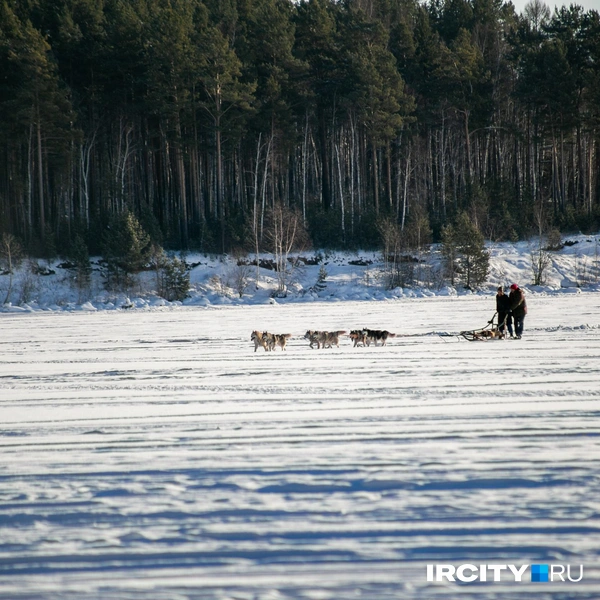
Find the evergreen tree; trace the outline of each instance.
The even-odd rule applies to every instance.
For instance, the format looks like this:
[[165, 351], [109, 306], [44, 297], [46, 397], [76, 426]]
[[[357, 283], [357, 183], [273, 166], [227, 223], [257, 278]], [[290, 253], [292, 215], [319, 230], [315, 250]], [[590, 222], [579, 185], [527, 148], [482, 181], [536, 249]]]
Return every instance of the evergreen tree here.
[[152, 250], [150, 237], [143, 229], [135, 215], [128, 211], [113, 216], [103, 237], [103, 257], [106, 264], [106, 280], [108, 288], [117, 290], [129, 287], [132, 283], [131, 276], [141, 271], [147, 264]]
[[574, 5], [550, 13], [541, 1], [531, 0], [519, 16], [511, 3], [495, 0], [217, 0], [1, 0], [0, 7], [0, 216], [3, 229], [22, 238], [26, 247], [40, 256], [52, 247], [67, 248], [79, 230], [100, 227], [129, 207], [151, 224], [153, 241], [184, 248], [192, 244], [224, 250], [241, 245], [250, 230], [256, 248], [264, 240], [266, 215], [276, 204], [299, 209], [314, 238], [329, 246], [376, 243], [378, 218], [391, 217], [404, 232], [414, 211], [429, 218], [436, 237], [455, 214], [466, 208], [485, 234], [503, 238], [529, 235], [534, 225], [534, 207], [541, 202], [550, 203], [552, 224], [589, 231], [600, 226], [599, 146], [600, 142], [600, 14]]
[[316, 121], [316, 145], [321, 167], [319, 174], [320, 185], [319, 194], [324, 210], [328, 211], [332, 206], [332, 169], [330, 151], [328, 142], [333, 113], [335, 109], [337, 93], [342, 83], [343, 76], [340, 67], [343, 63], [340, 55], [339, 40], [337, 32], [337, 14], [340, 10], [340, 6], [327, 0], [305, 0], [298, 5], [296, 17], [296, 43], [295, 48], [297, 57], [307, 64], [306, 83], [307, 100]]
[[182, 301], [189, 295], [190, 285], [190, 275], [185, 261], [174, 256], [170, 257], [162, 253], [158, 265], [158, 294], [169, 301]]
[[[17, 218], [13, 228], [22, 232], [27, 243], [35, 236], [43, 243], [47, 224], [58, 219], [55, 210], [63, 188], [62, 177], [68, 167], [68, 151], [70, 143], [76, 138], [76, 131], [73, 126], [75, 119], [68, 92], [60, 78], [56, 65], [52, 58], [50, 43], [28, 18], [21, 20], [6, 1], [0, 4], [0, 72], [4, 73], [0, 80], [0, 135], [4, 134], [11, 149], [11, 173], [9, 179], [3, 183], [9, 186], [9, 195], [17, 197], [21, 209], [16, 212]], [[19, 181], [23, 178], [27, 183], [12, 190], [11, 176]]]
[[486, 281], [489, 270], [489, 253], [485, 248], [483, 235], [465, 212], [459, 214], [454, 223], [444, 228], [442, 234], [442, 253], [445, 258], [452, 285], [454, 285], [457, 277], [461, 279], [467, 289], [474, 289]]
[[241, 62], [218, 27], [208, 24], [205, 30], [201, 32], [198, 42], [202, 48], [199, 67], [200, 87], [198, 98], [198, 105], [209, 118], [207, 126], [214, 137], [215, 163], [215, 216], [219, 220], [221, 228], [221, 251], [225, 250], [226, 210], [223, 167], [223, 136], [227, 132], [234, 137], [238, 137], [243, 120], [252, 109], [253, 94], [255, 89], [255, 82], [243, 82], [241, 75]]

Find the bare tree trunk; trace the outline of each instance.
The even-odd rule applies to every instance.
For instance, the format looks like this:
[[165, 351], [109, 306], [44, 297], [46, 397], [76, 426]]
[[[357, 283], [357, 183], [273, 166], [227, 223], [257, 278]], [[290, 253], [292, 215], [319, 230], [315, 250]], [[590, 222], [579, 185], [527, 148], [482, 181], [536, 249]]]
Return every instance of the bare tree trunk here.
[[357, 160], [356, 151], [356, 134], [354, 122], [351, 113], [350, 116], [350, 126], [351, 128], [350, 133], [351, 137], [350, 176], [350, 207], [351, 231], [352, 237], [354, 234], [355, 212], [355, 161]]
[[[271, 193], [271, 206], [274, 207], [276, 200], [276, 175], [275, 171], [277, 154], [276, 147], [270, 162], [271, 177], [270, 181]], [[271, 146], [274, 146], [275, 138], [274, 119], [272, 116], [271, 123], [271, 129], [270, 142]]]
[[185, 166], [179, 140], [176, 151], [176, 157], [178, 180], [179, 199], [180, 211], [180, 220], [181, 241], [184, 249], [187, 249], [188, 245], [188, 217], [187, 204], [186, 181]]
[[588, 189], [588, 214], [591, 214], [593, 209], [593, 195], [592, 191], [593, 179], [593, 158], [595, 147], [595, 141], [592, 137], [589, 142], [588, 159], [588, 167], [587, 171], [588, 183], [587, 187]]
[[258, 289], [260, 276], [259, 257], [259, 238], [258, 215], [258, 174], [260, 161], [262, 133], [259, 133], [254, 173], [253, 200], [253, 229], [255, 246], [256, 268], [256, 289]]
[[223, 184], [222, 161], [220, 119], [216, 117], [215, 122], [215, 135], [216, 157], [216, 209], [221, 227], [221, 251], [225, 253], [225, 211], [223, 199]]
[[319, 146], [321, 162], [321, 167], [322, 171], [321, 176], [321, 180], [322, 200], [324, 209], [327, 210], [331, 207], [330, 172], [330, 166], [327, 148], [327, 136], [325, 118], [323, 109], [319, 109]]
[[28, 148], [27, 173], [28, 190], [27, 193], [26, 220], [26, 237], [28, 241], [33, 233], [33, 190], [34, 184], [33, 180], [34, 176], [33, 174], [35, 167], [33, 143], [33, 124], [31, 124], [29, 129]]
[[[564, 157], [564, 131], [561, 125], [560, 155], [561, 169], [561, 201], [563, 209], [566, 204], [566, 167]], [[575, 198], [573, 198], [573, 199], [575, 203]]]
[[341, 226], [343, 239], [344, 241], [346, 236], [345, 225], [345, 210], [344, 201], [343, 178], [340, 157], [339, 149], [339, 145], [336, 144], [335, 147], [337, 161], [338, 171], [338, 178], [340, 198], [341, 218]]
[[408, 195], [408, 188], [410, 173], [411, 155], [412, 145], [409, 145], [409, 149], [408, 154], [406, 160], [406, 165], [404, 182], [403, 199], [403, 205], [401, 223], [401, 230], [404, 230], [407, 213]]
[[581, 133], [581, 126], [578, 121], [576, 129], [577, 149], [577, 165], [575, 169], [576, 177], [576, 187], [575, 185], [578, 203], [581, 204], [582, 208], [585, 207], [585, 177], [584, 173], [585, 169], [585, 162], [583, 159], [582, 138]]
[[464, 114], [465, 142], [466, 153], [467, 173], [470, 183], [473, 179], [473, 172], [471, 152], [470, 133], [469, 123], [470, 111], [465, 109]]
[[272, 137], [270, 137], [266, 152], [265, 161], [265, 165], [263, 175], [261, 196], [262, 200], [261, 211], [261, 220], [260, 235], [262, 239], [264, 227], [264, 220], [266, 208], [266, 192], [268, 171], [271, 149]]
[[90, 198], [89, 179], [91, 160], [91, 154], [95, 141], [96, 132], [94, 132], [92, 139], [88, 142], [81, 145], [80, 150], [80, 166], [82, 186], [81, 187], [81, 194], [83, 204], [80, 209], [80, 215], [87, 227], [89, 227], [89, 214]]
[[433, 134], [430, 127], [428, 128], [427, 143], [427, 163], [428, 179], [426, 185], [429, 196], [433, 204], [435, 210], [435, 191], [434, 184], [433, 161], [433, 157], [432, 142]]
[[378, 166], [378, 162], [377, 149], [376, 145], [374, 141], [372, 141], [372, 159], [373, 181], [374, 205], [376, 215], [379, 214], [379, 187]]
[[303, 143], [302, 150], [302, 211], [304, 223], [306, 223], [306, 191], [307, 183], [308, 141], [308, 126], [309, 122], [308, 115], [308, 111], [306, 111], [306, 117], [305, 122]]
[[552, 198], [555, 212], [560, 208], [561, 210], [564, 208], [564, 204], [562, 200], [562, 195], [560, 191], [559, 173], [558, 156], [556, 146], [556, 140], [554, 134], [552, 137], [552, 160], [551, 162], [552, 166], [551, 170], [552, 192]]
[[442, 109], [442, 114], [440, 138], [439, 160], [440, 168], [440, 191], [441, 213], [444, 218], [446, 214], [446, 144], [445, 111]]
[[388, 202], [390, 209], [393, 209], [392, 179], [391, 151], [391, 145], [388, 139], [386, 146], [386, 166], [387, 184]]
[[41, 126], [39, 110], [39, 105], [37, 105], [37, 121], [36, 125], [37, 141], [38, 174], [38, 186], [39, 214], [40, 238], [43, 242], [45, 238], [45, 198], [44, 191], [43, 168], [42, 136], [41, 131]]
[[515, 135], [514, 144], [514, 155], [513, 159], [514, 177], [514, 184], [516, 192], [517, 201], [519, 204], [522, 196], [522, 184], [521, 161], [521, 156], [522, 152], [521, 147], [518, 143], [516, 136]]

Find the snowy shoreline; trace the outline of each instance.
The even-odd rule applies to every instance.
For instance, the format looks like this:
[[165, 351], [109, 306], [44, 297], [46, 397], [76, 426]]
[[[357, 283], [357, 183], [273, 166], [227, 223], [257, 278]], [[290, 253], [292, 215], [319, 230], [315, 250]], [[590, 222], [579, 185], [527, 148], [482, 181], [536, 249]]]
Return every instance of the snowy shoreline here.
[[[567, 244], [560, 250], [549, 252], [550, 262], [545, 274], [545, 286], [531, 286], [532, 277], [531, 254], [533, 242], [487, 244], [490, 255], [490, 271], [486, 285], [475, 291], [441, 282], [386, 289], [384, 266], [379, 252], [331, 252], [317, 251], [304, 253], [314, 264], [305, 265], [295, 274], [286, 298], [274, 297], [276, 288], [276, 273], [264, 268], [259, 269], [259, 281], [256, 287], [256, 267], [247, 266], [248, 283], [240, 298], [230, 281], [236, 277], [237, 260], [230, 257], [189, 254], [186, 259], [193, 267], [190, 272], [191, 287], [189, 297], [182, 302], [169, 302], [154, 293], [152, 272], [140, 273], [136, 288], [126, 293], [109, 293], [104, 290], [97, 258], [88, 299], [82, 300], [72, 288], [70, 270], [59, 268], [60, 260], [48, 265], [49, 276], [38, 276], [33, 285], [22, 268], [15, 276], [15, 296], [19, 296], [18, 290], [28, 285], [27, 292], [21, 292], [21, 301], [14, 300], [0, 306], [0, 312], [79, 311], [134, 309], [186, 306], [235, 306], [315, 302], [388, 301], [416, 298], [483, 295], [494, 294], [497, 286], [518, 282], [528, 295], [558, 295], [600, 291], [600, 237], [579, 235], [566, 238]], [[439, 270], [441, 255], [435, 245], [422, 261]], [[319, 288], [315, 287], [321, 266], [328, 275]], [[6, 293], [5, 276], [0, 278], [0, 297]]]

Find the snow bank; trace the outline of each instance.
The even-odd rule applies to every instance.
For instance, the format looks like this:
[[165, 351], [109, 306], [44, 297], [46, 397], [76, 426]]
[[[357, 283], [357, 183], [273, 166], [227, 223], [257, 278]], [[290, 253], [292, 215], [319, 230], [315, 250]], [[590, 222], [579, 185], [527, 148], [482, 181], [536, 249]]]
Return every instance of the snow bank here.
[[[549, 263], [545, 273], [544, 285], [533, 286], [532, 256], [539, 248], [537, 241], [510, 243], [488, 243], [490, 266], [487, 284], [477, 291], [447, 285], [441, 276], [441, 252], [436, 244], [416, 259], [417, 285], [387, 289], [385, 267], [378, 252], [329, 252], [317, 251], [303, 254], [307, 258], [318, 259], [317, 264], [302, 265], [294, 273], [287, 296], [274, 298], [277, 287], [276, 272], [263, 268], [259, 269], [259, 281], [256, 283], [256, 268], [246, 265], [247, 284], [241, 295], [234, 282], [239, 281], [240, 269], [236, 260], [229, 257], [192, 254], [187, 256], [188, 263], [194, 265], [190, 272], [191, 291], [185, 302], [170, 302], [158, 296], [154, 290], [154, 274], [140, 273], [135, 289], [126, 294], [108, 294], [103, 288], [99, 269], [94, 269], [90, 296], [82, 300], [73, 288], [69, 272], [58, 263], [51, 265], [54, 274], [37, 278], [35, 285], [31, 286], [31, 277], [22, 272], [16, 274], [10, 302], [0, 307], [0, 312], [46, 311], [151, 310], [175, 308], [180, 305], [202, 307], [326, 302], [369, 301], [400, 301], [414, 298], [451, 297], [495, 294], [496, 286], [517, 282], [531, 295], [577, 294], [581, 291], [600, 291], [600, 236], [569, 236], [562, 248], [548, 253]], [[0, 276], [0, 295], [6, 295], [7, 278]], [[325, 281], [319, 280], [321, 266], [327, 271]]]

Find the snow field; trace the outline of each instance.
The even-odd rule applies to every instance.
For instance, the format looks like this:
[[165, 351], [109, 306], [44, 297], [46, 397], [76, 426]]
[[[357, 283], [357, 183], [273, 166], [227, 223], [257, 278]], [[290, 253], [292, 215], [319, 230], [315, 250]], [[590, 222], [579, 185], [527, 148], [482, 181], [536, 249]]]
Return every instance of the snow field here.
[[[597, 294], [585, 294], [530, 297], [523, 341], [472, 342], [434, 334], [482, 327], [493, 314], [494, 296], [208, 308], [167, 308], [142, 311], [0, 314], [0, 599], [250, 599], [525, 598], [599, 598], [600, 583], [599, 462], [600, 332]], [[426, 563], [584, 564], [585, 578], [580, 584], [515, 584], [511, 582], [465, 585], [426, 583]], [[383, 347], [355, 348], [343, 337], [339, 349], [311, 350], [301, 337], [307, 329], [351, 329], [360, 327], [387, 329], [400, 335]], [[294, 334], [285, 352], [255, 352], [249, 339], [252, 329]]]

